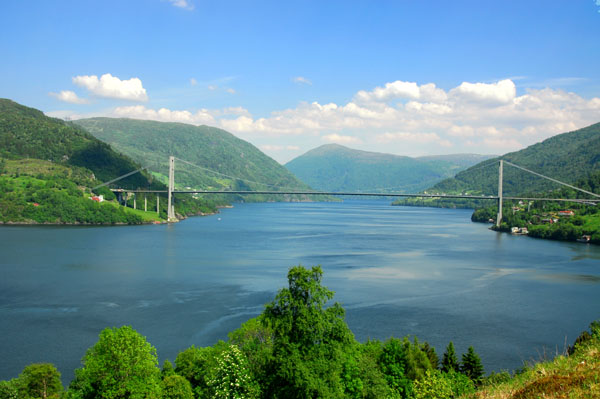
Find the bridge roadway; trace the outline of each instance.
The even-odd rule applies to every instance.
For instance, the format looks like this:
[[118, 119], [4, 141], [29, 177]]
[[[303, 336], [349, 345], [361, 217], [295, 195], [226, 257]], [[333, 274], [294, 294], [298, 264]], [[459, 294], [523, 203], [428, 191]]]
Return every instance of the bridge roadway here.
[[[440, 194], [416, 194], [394, 193], [355, 192], [330, 192], [308, 191], [229, 191], [221, 190], [217, 191], [195, 190], [175, 190], [171, 193], [178, 194], [224, 194], [247, 195], [311, 195], [334, 196], [392, 197], [418, 198], [461, 199], [492, 200], [498, 200], [499, 196], [480, 196]], [[588, 199], [566, 199], [546, 198], [524, 197], [514, 197], [504, 196], [504, 200], [552, 201], [586, 203], [596, 205], [597, 201]], [[111, 191], [116, 192], [149, 193], [168, 193], [168, 190], [143, 190], [121, 189], [111, 189]]]

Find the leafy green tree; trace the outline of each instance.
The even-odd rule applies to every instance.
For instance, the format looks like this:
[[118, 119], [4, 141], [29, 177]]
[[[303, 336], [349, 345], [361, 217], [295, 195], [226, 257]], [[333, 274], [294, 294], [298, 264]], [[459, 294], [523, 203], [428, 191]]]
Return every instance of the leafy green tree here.
[[175, 363], [175, 372], [187, 379], [190, 383], [196, 397], [201, 398], [207, 398], [211, 397], [211, 392], [209, 382], [213, 376], [217, 367], [217, 357], [220, 351], [225, 344], [221, 342], [214, 347], [206, 347], [200, 348], [193, 346], [179, 353], [176, 358]]
[[61, 381], [61, 375], [54, 365], [47, 363], [37, 363], [26, 366], [18, 378], [19, 396], [25, 398], [58, 398], [64, 391]]
[[457, 356], [455, 350], [454, 345], [452, 341], [450, 341], [443, 355], [441, 367], [442, 371], [447, 373], [453, 371], [459, 371], [459, 364]]
[[74, 398], [104, 398], [108, 399], [127, 398], [135, 399], [148, 398], [161, 398], [161, 388], [160, 371], [155, 348], [148, 343], [145, 338], [128, 325], [118, 328], [107, 328], [101, 332], [97, 343], [88, 350], [82, 361], [84, 367], [75, 371], [75, 378], [68, 389]]
[[8, 381], [3, 381], [5, 380], [0, 381], [0, 399], [19, 399], [18, 384], [17, 385], [18, 379], [13, 379]]
[[426, 371], [434, 368], [430, 362], [428, 354], [424, 351], [416, 336], [411, 343], [408, 337], [404, 337], [402, 341], [406, 355], [406, 362], [405, 371], [406, 377], [413, 381], [424, 377]]
[[403, 341], [397, 338], [389, 338], [383, 346], [379, 360], [379, 364], [382, 371], [389, 386], [399, 395], [404, 398], [410, 397], [410, 394], [412, 390], [412, 384], [410, 380], [406, 375], [405, 368], [406, 370], [407, 356], [406, 349]]
[[166, 399], [194, 399], [194, 395], [192, 390], [191, 385], [188, 380], [181, 376], [174, 374], [166, 376], [163, 380], [162, 384], [163, 398]]
[[379, 365], [379, 361], [382, 355], [383, 350], [381, 342], [377, 340], [370, 340], [360, 346], [361, 353], [359, 359], [359, 365], [360, 378], [362, 381], [363, 388], [361, 393], [363, 398], [367, 399], [392, 398], [400, 397], [399, 394], [388, 385], [386, 378]]
[[253, 318], [242, 324], [240, 328], [228, 334], [230, 344], [235, 345], [243, 352], [247, 359], [249, 370], [256, 379], [259, 385], [263, 386], [267, 384], [268, 377], [268, 364], [272, 361], [273, 351], [273, 333], [270, 328], [261, 322], [259, 318]]
[[217, 358], [218, 364], [215, 375], [209, 383], [213, 393], [212, 397], [216, 399], [229, 399], [246, 398], [250, 399], [259, 397], [260, 390], [249, 370], [247, 360], [244, 355], [236, 345], [230, 345]]
[[444, 373], [445, 378], [449, 381], [453, 393], [453, 397], [457, 398], [471, 393], [475, 392], [475, 386], [473, 382], [468, 377], [461, 373], [457, 371], [451, 371], [447, 373]]
[[309, 270], [301, 266], [290, 268], [288, 275], [288, 288], [281, 289], [274, 300], [266, 306], [261, 319], [265, 325], [272, 329], [274, 341], [273, 348], [273, 360], [270, 365], [271, 378], [267, 388], [266, 396], [293, 398], [319, 397], [324, 398], [341, 396], [344, 389], [340, 376], [345, 355], [345, 351], [355, 343], [354, 337], [344, 321], [344, 310], [337, 302], [325, 309], [325, 303], [333, 298], [334, 293], [321, 285], [322, 271], [319, 265]]
[[413, 399], [447, 399], [453, 397], [453, 393], [451, 383], [442, 372], [435, 370], [427, 370], [424, 377], [413, 382]]
[[423, 352], [426, 354], [429, 360], [430, 364], [433, 369], [438, 369], [439, 359], [434, 347], [429, 344], [428, 342], [425, 342], [422, 347]]
[[469, 346], [467, 353], [462, 354], [461, 372], [471, 379], [476, 385], [479, 384], [484, 374], [484, 369], [479, 356], [474, 350], [473, 346]]
[[165, 379], [165, 378], [176, 374], [172, 363], [171, 363], [168, 359], [163, 362], [163, 365], [161, 371], [161, 378]]

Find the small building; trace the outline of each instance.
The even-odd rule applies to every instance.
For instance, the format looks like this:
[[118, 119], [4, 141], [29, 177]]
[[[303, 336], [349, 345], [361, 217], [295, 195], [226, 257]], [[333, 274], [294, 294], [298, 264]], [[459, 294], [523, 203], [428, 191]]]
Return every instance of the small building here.
[[561, 210], [563, 211], [559, 211], [558, 214], [560, 216], [574, 216], [574, 211], [570, 210]]
[[104, 200], [104, 199], [103, 195], [98, 195], [100, 196], [91, 196], [90, 199], [94, 201], [101, 202], [105, 201]]

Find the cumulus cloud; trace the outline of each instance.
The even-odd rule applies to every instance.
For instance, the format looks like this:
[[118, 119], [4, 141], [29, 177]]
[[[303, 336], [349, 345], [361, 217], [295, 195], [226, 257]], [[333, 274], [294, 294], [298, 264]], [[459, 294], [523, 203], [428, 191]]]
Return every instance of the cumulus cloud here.
[[195, 78], [190, 78], [190, 85], [192, 86], [196, 86], [198, 82], [197, 81]]
[[516, 87], [512, 80], [506, 79], [493, 84], [479, 83], [472, 83], [464, 82], [459, 86], [451, 90], [449, 94], [460, 100], [472, 101], [487, 104], [507, 104], [514, 100], [516, 96]]
[[291, 140], [303, 140], [303, 147], [317, 146], [324, 141], [345, 144], [361, 143], [364, 149], [407, 155], [430, 153], [459, 152], [499, 153], [515, 150], [538, 142], [558, 133], [574, 130], [600, 121], [600, 98], [586, 99], [574, 93], [552, 88], [527, 89], [518, 96], [513, 80], [505, 79], [492, 83], [463, 83], [446, 91], [432, 83], [420, 84], [412, 82], [396, 81], [368, 90], [358, 91], [349, 102], [341, 103], [302, 102], [295, 107], [274, 111], [262, 117], [255, 117], [244, 107], [230, 107], [217, 110], [186, 110], [150, 109], [143, 106], [121, 107], [115, 110], [115, 116], [120, 116], [218, 126], [248, 140], [262, 142], [268, 138], [269, 151], [284, 154]]
[[72, 91], [66, 90], [65, 90], [58, 93], [54, 93], [52, 92], [48, 94], [56, 98], [61, 101], [73, 104], [85, 104], [89, 102], [87, 99], [82, 98], [78, 97], [76, 93]]
[[299, 76], [292, 78], [292, 80], [295, 83], [301, 84], [312, 85], [312, 80], [311, 82], [308, 78], [300, 76]]
[[191, 0], [168, 0], [173, 6], [184, 9], [188, 10], [192, 10], [194, 9], [194, 5], [192, 4]]
[[122, 80], [107, 73], [98, 78], [98, 76], [94, 75], [77, 76], [72, 78], [73, 83], [88, 90], [93, 95], [98, 97], [129, 100], [132, 101], [147, 101], [148, 99], [146, 91], [143, 87], [140, 78], [133, 78], [126, 80]]

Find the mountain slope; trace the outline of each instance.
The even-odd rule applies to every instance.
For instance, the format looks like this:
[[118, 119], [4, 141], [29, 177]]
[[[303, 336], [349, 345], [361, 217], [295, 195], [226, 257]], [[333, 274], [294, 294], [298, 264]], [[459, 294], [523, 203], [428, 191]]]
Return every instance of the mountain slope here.
[[[450, 193], [463, 192], [480, 193], [488, 195], [493, 195], [497, 193], [498, 181], [498, 160], [503, 159], [541, 174], [569, 183], [585, 178], [595, 171], [600, 170], [600, 123], [571, 132], [560, 134], [519, 151], [506, 154], [501, 157], [487, 160], [459, 173], [453, 178], [447, 179], [431, 187], [428, 192]], [[558, 188], [556, 184], [509, 166], [504, 166], [503, 191], [505, 195], [515, 195], [545, 191]]]
[[289, 162], [285, 166], [297, 176], [311, 186], [321, 190], [334, 191], [415, 192], [423, 189], [446, 177], [452, 176], [457, 172], [480, 161], [487, 157], [478, 155], [463, 155], [416, 158], [356, 150], [335, 144], [321, 146], [306, 153]]
[[176, 171], [175, 182], [178, 187], [191, 187], [199, 189], [266, 190], [300, 190], [309, 188], [282, 166], [249, 143], [238, 138], [223, 130], [212, 127], [129, 119], [101, 118], [93, 118], [74, 121], [95, 136], [153, 170], [164, 180], [168, 174], [168, 158], [170, 154], [200, 167], [192, 166], [176, 160]]
[[[89, 169], [98, 181], [107, 181], [140, 168], [130, 159], [112, 150], [109, 145], [102, 142], [78, 126], [63, 121], [59, 119], [47, 117], [39, 110], [27, 107], [7, 99], [0, 99], [0, 157], [11, 159], [31, 158], [45, 160], [65, 165], [81, 167]], [[138, 173], [120, 181], [120, 185], [125, 188], [154, 187], [150, 176], [142, 173]]]

